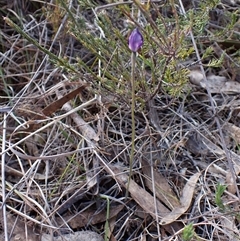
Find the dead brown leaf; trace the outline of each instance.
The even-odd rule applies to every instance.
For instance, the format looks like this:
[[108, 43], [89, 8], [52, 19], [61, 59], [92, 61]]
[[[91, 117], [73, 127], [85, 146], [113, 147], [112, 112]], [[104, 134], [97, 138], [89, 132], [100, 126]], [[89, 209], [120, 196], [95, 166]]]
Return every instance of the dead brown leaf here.
[[208, 85], [208, 87], [211, 93], [239, 93], [240, 91], [240, 83], [236, 82], [237, 81], [228, 80], [223, 76], [213, 75], [207, 76], [207, 82], [205, 82], [202, 74], [200, 70], [192, 70], [189, 75], [189, 76], [191, 83], [192, 83], [206, 89]]
[[111, 234], [110, 237], [110, 241], [117, 241], [117, 240], [114, 235], [113, 230], [114, 232], [114, 227], [115, 229], [117, 222], [116, 224], [117, 219], [116, 221], [117, 218], [117, 215], [115, 216], [109, 220], [109, 230]]
[[[66, 215], [63, 217], [64, 219], [72, 229], [75, 229], [84, 227], [90, 224], [93, 225], [100, 223], [102, 223], [106, 221], [106, 210], [104, 210], [100, 212], [97, 213], [96, 210], [89, 209], [85, 211], [78, 215], [74, 215], [74, 217], [72, 214], [68, 215]], [[125, 206], [121, 205], [117, 205], [119, 206], [111, 207], [110, 208], [109, 219], [111, 219], [115, 217], [123, 208]], [[64, 225], [64, 223], [62, 220], [62, 218], [56, 218], [56, 220], [58, 224], [58, 226]]]
[[90, 84], [85, 83], [81, 85], [81, 86], [57, 100], [46, 107], [43, 110], [37, 106], [33, 105], [33, 103], [25, 103], [21, 105], [17, 108], [17, 114], [20, 115], [29, 120], [30, 121], [27, 122], [29, 126], [26, 130], [25, 128], [24, 131], [32, 131], [38, 129], [41, 125], [38, 123], [34, 121], [37, 120], [43, 120], [47, 117], [49, 117], [66, 103], [73, 98], [89, 85]]
[[[150, 214], [154, 219], [156, 218], [155, 213], [155, 209], [156, 207], [157, 208], [157, 212], [160, 217], [164, 217], [170, 213], [170, 210], [163, 205], [160, 201], [156, 200], [156, 206], [155, 208], [154, 201], [154, 200], [153, 196], [144, 189], [138, 185], [132, 178], [129, 184], [129, 192], [131, 196], [147, 214]], [[115, 180], [119, 182], [121, 186], [122, 186], [126, 189], [127, 189], [128, 183], [128, 176], [122, 172], [121, 168], [117, 166], [115, 166], [108, 164], [108, 168], [112, 169], [111, 170], [111, 174], [115, 172], [115, 177], [114, 175]], [[165, 228], [169, 233], [173, 233], [178, 230], [180, 230], [183, 226], [179, 223], [172, 223], [171, 226], [169, 225], [164, 226], [164, 230]], [[105, 168], [108, 172], [109, 172], [109, 169]]]
[[172, 223], [175, 221], [183, 214], [187, 211], [192, 201], [192, 199], [194, 192], [196, 184], [201, 174], [200, 172], [195, 174], [188, 180], [188, 181], [183, 189], [182, 193], [182, 197], [180, 198], [181, 206], [173, 209], [172, 212], [163, 217], [160, 223], [162, 225], [164, 225]]
[[85, 85], [82, 85], [76, 89], [65, 95], [61, 98], [47, 106], [47, 107], [43, 109], [42, 113], [46, 116], [49, 116], [55, 112], [59, 109], [66, 103], [70, 100], [74, 98], [84, 89], [89, 85], [87, 84], [83, 84]]
[[187, 140], [185, 143], [185, 145], [186, 149], [192, 153], [199, 155], [205, 155], [209, 152], [209, 148], [208, 148], [205, 143], [204, 145], [204, 141], [203, 137], [196, 132], [192, 133], [192, 134], [187, 136], [188, 139]]
[[229, 123], [225, 123], [224, 126], [224, 130], [227, 131], [227, 132], [234, 140], [238, 145], [240, 142], [240, 128], [237, 126], [233, 124]]
[[240, 234], [239, 230], [236, 225], [235, 222], [236, 221], [234, 216], [229, 215], [226, 217], [223, 216], [221, 219], [221, 223], [225, 232], [228, 236], [230, 241], [235, 241], [239, 240], [239, 236]]
[[234, 175], [234, 178], [231, 171], [229, 169], [226, 175], [227, 188], [230, 193], [235, 194], [237, 192], [236, 187], [236, 177], [237, 175], [238, 176], [240, 172], [240, 166], [236, 164], [234, 164], [234, 173], [235, 171], [236, 176]]
[[[10, 235], [11, 232], [11, 240], [22, 241], [27, 241], [25, 240], [32, 241], [39, 241], [40, 239], [40, 235], [39, 235], [33, 231], [34, 228], [27, 225], [23, 221], [18, 218], [18, 219], [9, 213], [7, 213], [7, 228]], [[3, 224], [2, 211], [1, 210], [0, 217], [1, 215], [0, 220], [2, 226]], [[3, 237], [2, 240], [4, 240]]]
[[[70, 115], [73, 120], [84, 137], [89, 140], [95, 140], [93, 141], [97, 142], [99, 141], [99, 137], [98, 135], [92, 127], [79, 116], [79, 114], [74, 112], [75, 113], [71, 113], [71, 115]], [[69, 112], [74, 109], [72, 107], [68, 102], [64, 104], [62, 108], [67, 112]]]
[[[155, 217], [155, 212], [154, 201], [153, 196], [141, 187], [133, 180], [131, 180], [129, 186], [129, 193], [131, 193], [132, 198], [144, 209], [146, 213], [150, 214], [154, 219]], [[108, 165], [115, 174], [115, 178], [120, 184], [126, 188], [127, 188], [128, 181], [128, 177], [127, 175], [122, 173], [122, 171], [119, 167], [111, 165]], [[157, 208], [158, 214], [162, 217], [169, 213], [170, 211], [162, 204], [158, 201], [157, 202]]]
[[[161, 201], [171, 210], [176, 207], [180, 207], [180, 203], [177, 197], [173, 191], [172, 190], [165, 177], [155, 170], [153, 171], [154, 175], [155, 185], [156, 197]], [[151, 172], [151, 168], [148, 162], [143, 157], [142, 162], [142, 170], [145, 177], [145, 182], [147, 187], [152, 191], [152, 183]]]

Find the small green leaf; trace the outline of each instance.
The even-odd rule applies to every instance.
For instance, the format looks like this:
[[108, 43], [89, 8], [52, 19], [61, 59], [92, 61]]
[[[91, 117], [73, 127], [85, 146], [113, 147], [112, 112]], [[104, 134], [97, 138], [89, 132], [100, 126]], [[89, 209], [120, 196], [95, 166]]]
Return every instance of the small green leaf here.
[[183, 229], [182, 238], [184, 241], [189, 241], [193, 238], [194, 234], [194, 231], [193, 224], [191, 223], [189, 224]]
[[225, 191], [227, 186], [225, 185], [221, 185], [223, 184], [218, 183], [216, 189], [215, 198], [215, 202], [218, 207], [222, 210], [226, 209], [225, 208], [225, 207], [222, 200], [222, 196], [224, 192]]

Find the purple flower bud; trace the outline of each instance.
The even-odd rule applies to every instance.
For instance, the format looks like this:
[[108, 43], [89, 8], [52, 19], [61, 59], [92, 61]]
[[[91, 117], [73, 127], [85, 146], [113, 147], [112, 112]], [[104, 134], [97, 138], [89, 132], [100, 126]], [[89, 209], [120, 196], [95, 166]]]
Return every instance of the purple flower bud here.
[[128, 44], [131, 51], [136, 52], [142, 47], [143, 43], [143, 37], [139, 30], [137, 29], [139, 28], [135, 28], [130, 35], [129, 38]]

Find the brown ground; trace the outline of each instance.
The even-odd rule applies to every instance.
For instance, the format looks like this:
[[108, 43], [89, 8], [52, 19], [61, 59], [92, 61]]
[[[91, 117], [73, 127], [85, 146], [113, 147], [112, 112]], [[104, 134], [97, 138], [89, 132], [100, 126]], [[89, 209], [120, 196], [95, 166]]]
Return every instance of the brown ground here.
[[[6, 212], [2, 212], [2, 239], [6, 230], [13, 240], [40, 240], [42, 232], [57, 236], [82, 230], [91, 230], [100, 234], [107, 240], [183, 240], [186, 233], [185, 225], [193, 223], [192, 240], [239, 240], [239, 191], [240, 155], [239, 151], [240, 135], [240, 97], [240, 43], [239, 2], [224, 1], [210, 12], [208, 24], [204, 26], [205, 37], [195, 40], [201, 57], [209, 46], [214, 50], [210, 56], [202, 62], [206, 77], [202, 73], [198, 59], [194, 53], [180, 63], [189, 69], [189, 76], [180, 95], [171, 95], [163, 80], [158, 78], [150, 95], [139, 82], [135, 115], [136, 127], [135, 148], [132, 177], [129, 184], [129, 160], [131, 148], [131, 86], [119, 80], [122, 73], [124, 82], [126, 66], [130, 64], [125, 55], [119, 52], [119, 61], [125, 61], [126, 65], [116, 67], [116, 74], [113, 68], [102, 78], [106, 83], [98, 79], [98, 63], [93, 49], [97, 46], [87, 46], [78, 40], [63, 7], [67, 1], [57, 1], [50, 4], [39, 1], [7, 1], [1, 0], [0, 5], [1, 16], [9, 18], [47, 50], [59, 57], [58, 61], [20, 34], [14, 26], [10, 24], [6, 18], [0, 18], [1, 33], [0, 44], [0, 85], [2, 164], [1, 204], [6, 206]], [[83, 21], [90, 34], [84, 36], [89, 39], [94, 32], [99, 31], [94, 24], [95, 16], [90, 8], [83, 8], [81, 3], [93, 1], [72, 2], [72, 11], [81, 15]], [[123, 44], [127, 37], [126, 13], [114, 5], [106, 10], [112, 27], [121, 30], [123, 37]], [[152, 22], [156, 21], [158, 11], [165, 17], [173, 18], [174, 14], [170, 6], [162, 1], [155, 1], [150, 10]], [[182, 1], [186, 11], [190, 9], [198, 11], [199, 1]], [[206, 62], [222, 58], [221, 64], [212, 68]], [[149, 84], [152, 77], [150, 69], [145, 68], [144, 77]], [[107, 1], [94, 1], [95, 5], [106, 7]], [[170, 49], [165, 53], [160, 49], [157, 54], [169, 54], [169, 62], [174, 54], [170, 56]], [[233, 19], [233, 14], [236, 19], [231, 29], [225, 29]], [[116, 34], [114, 44], [123, 47]], [[225, 35], [219, 36], [212, 35], [223, 29]], [[120, 83], [111, 89], [116, 78]], [[111, 57], [106, 55], [107, 64], [111, 62]], [[79, 19], [78, 28], [83, 23]], [[144, 47], [140, 56], [145, 54]], [[100, 52], [104, 56], [105, 50]], [[176, 75], [180, 70], [176, 68]]]

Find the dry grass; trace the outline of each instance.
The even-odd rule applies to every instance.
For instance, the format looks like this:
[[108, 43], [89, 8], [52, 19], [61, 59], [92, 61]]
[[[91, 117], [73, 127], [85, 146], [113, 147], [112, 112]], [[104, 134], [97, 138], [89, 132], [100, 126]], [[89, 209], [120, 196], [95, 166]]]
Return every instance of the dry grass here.
[[[7, 233], [14, 240], [40, 240], [43, 233], [58, 235], [81, 230], [94, 230], [107, 240], [239, 240], [239, 180], [240, 166], [239, 145], [240, 141], [239, 116], [239, 95], [232, 92], [216, 93], [207, 87], [192, 84], [187, 77], [190, 71], [197, 70], [209, 77], [209, 73], [225, 77], [238, 85], [240, 81], [239, 64], [239, 4], [231, 5], [228, 1], [214, 5], [205, 17], [201, 15], [200, 1], [183, 1], [184, 8], [187, 12], [184, 17], [180, 1], [174, 6], [172, 2], [152, 1], [149, 12], [146, 5], [136, 7], [131, 1], [118, 5], [110, 4], [106, 1], [81, 1], [77, 2], [55, 1], [48, 3], [21, 0], [12, 2], [4, 1], [0, 4], [1, 20], [0, 58], [1, 144], [2, 148], [1, 203], [2, 241]], [[135, 114], [136, 128], [133, 173], [129, 187], [130, 196], [126, 197], [131, 147], [131, 119], [130, 52], [126, 46], [130, 20], [135, 21], [143, 32], [145, 43], [137, 58], [136, 87], [136, 109]], [[132, 9], [139, 14], [139, 18], [131, 19]], [[190, 28], [190, 17], [194, 19]]]

